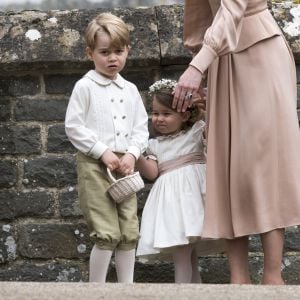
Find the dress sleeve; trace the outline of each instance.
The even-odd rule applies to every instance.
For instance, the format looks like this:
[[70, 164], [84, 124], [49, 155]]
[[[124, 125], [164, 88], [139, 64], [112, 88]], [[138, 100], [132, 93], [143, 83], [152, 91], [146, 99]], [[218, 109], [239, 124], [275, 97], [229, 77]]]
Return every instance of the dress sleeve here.
[[202, 120], [198, 120], [200, 121], [195, 122], [192, 128], [191, 129], [194, 135], [199, 136], [200, 133], [201, 137], [203, 132], [204, 132], [206, 128], [206, 123]]
[[201, 145], [202, 143], [203, 151], [204, 155], [206, 156], [207, 141], [205, 136], [206, 130], [206, 123], [202, 120], [198, 120], [193, 126], [191, 130], [192, 130], [192, 134]]
[[237, 46], [241, 30], [244, 15], [248, 4], [248, 0], [221, 0], [219, 8], [214, 18], [210, 27], [209, 26], [204, 35], [203, 45], [201, 49], [194, 57], [190, 64], [195, 67], [203, 74], [216, 57], [226, 54], [234, 50]]
[[157, 158], [158, 153], [157, 152], [157, 140], [155, 139], [150, 139], [148, 143], [148, 148], [147, 146], [146, 152], [147, 156], [153, 156]]

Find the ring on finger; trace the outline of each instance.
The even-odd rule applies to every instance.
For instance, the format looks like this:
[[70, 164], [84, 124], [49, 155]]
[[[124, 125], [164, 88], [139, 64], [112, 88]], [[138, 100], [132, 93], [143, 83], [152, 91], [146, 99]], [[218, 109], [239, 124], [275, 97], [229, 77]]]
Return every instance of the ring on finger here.
[[186, 93], [185, 98], [189, 100], [191, 100], [193, 95], [192, 93]]

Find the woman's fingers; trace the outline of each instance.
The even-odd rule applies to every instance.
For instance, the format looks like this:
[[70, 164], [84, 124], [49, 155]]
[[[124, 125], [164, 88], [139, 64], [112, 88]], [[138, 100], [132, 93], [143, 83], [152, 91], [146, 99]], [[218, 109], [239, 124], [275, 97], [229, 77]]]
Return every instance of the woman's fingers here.
[[192, 106], [192, 102], [193, 92], [189, 92], [191, 91], [187, 92], [184, 98], [183, 107], [182, 105], [181, 111], [184, 112], [188, 109], [187, 108]]
[[178, 84], [179, 85], [176, 85], [174, 92], [174, 96], [172, 104], [173, 109], [175, 109], [179, 112], [184, 111], [191, 105], [192, 96], [193, 94], [193, 90], [189, 88], [183, 87]]
[[195, 68], [190, 66], [187, 69], [182, 75], [179, 80], [178, 83], [175, 88], [174, 93], [174, 97], [173, 101], [172, 106], [175, 109], [179, 112], [188, 110], [186, 109], [192, 105], [192, 96], [191, 96], [194, 92], [198, 91], [202, 78], [202, 74]]

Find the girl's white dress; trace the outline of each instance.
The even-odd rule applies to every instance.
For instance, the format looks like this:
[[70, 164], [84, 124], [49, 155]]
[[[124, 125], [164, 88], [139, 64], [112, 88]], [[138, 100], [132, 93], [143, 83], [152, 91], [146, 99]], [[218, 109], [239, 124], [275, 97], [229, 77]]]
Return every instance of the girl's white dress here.
[[[163, 174], [157, 178], [150, 192], [143, 211], [141, 223], [140, 236], [137, 251], [138, 256], [167, 253], [172, 251], [172, 247], [183, 245], [199, 240], [201, 236], [204, 216], [204, 203], [203, 196], [206, 190], [206, 164], [193, 164], [178, 168]], [[159, 164], [179, 157], [183, 155], [195, 152], [204, 152], [203, 132], [206, 124], [202, 121], [197, 121], [190, 130], [184, 131], [172, 136], [163, 136], [149, 140], [149, 147], [147, 152], [155, 156]], [[210, 246], [202, 242], [201, 249], [206, 253]]]

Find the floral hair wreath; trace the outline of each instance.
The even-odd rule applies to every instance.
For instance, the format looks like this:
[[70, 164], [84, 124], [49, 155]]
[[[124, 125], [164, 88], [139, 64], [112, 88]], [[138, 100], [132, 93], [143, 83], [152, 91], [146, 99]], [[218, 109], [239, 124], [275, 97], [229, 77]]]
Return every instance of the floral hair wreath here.
[[148, 92], [150, 96], [151, 96], [157, 92], [163, 89], [167, 89], [174, 90], [175, 87], [177, 83], [177, 81], [169, 79], [162, 79], [157, 81], [149, 87], [149, 92]]
[[[177, 81], [176, 80], [166, 79], [162, 79], [157, 81], [149, 87], [149, 92], [147, 93], [151, 96], [152, 96], [156, 93], [164, 89], [169, 89], [173, 91], [176, 85], [177, 85]], [[193, 104], [192, 106], [187, 109], [191, 114], [190, 118], [189, 119], [189, 123], [192, 124], [196, 122], [198, 120], [199, 116], [199, 110], [198, 106]]]

